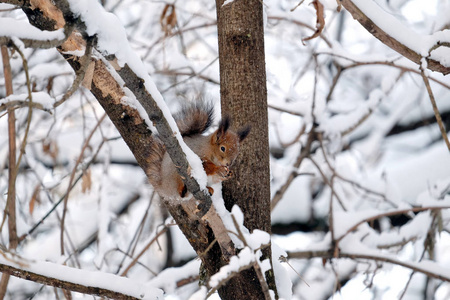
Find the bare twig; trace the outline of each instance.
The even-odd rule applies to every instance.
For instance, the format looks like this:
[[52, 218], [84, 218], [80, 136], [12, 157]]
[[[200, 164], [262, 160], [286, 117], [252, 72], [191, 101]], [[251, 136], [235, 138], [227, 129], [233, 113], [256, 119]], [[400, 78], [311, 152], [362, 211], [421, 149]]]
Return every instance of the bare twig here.
[[[63, 195], [42, 218], [25, 234], [20, 237], [19, 240], [20, 241], [24, 240], [27, 236], [31, 235], [37, 228], [45, 222], [45, 221], [56, 209], [64, 200], [66, 197], [67, 192]], [[83, 176], [85, 172], [96, 159], [103, 145], [106, 141], [107, 140], [103, 140], [100, 144], [96, 152], [88, 162], [84, 165], [80, 175], [75, 179], [74, 178], [73, 183], [68, 189], [68, 191], [72, 190], [79, 181]]]
[[51, 114], [51, 111], [46, 108], [40, 103], [27, 101], [21, 100], [12, 100], [14, 101], [10, 101], [0, 104], [0, 112], [10, 109], [15, 109], [25, 107], [30, 107], [34, 109], [38, 109], [47, 112]]
[[[160, 93], [164, 93], [174, 87], [178, 85], [186, 82], [194, 77], [200, 76], [203, 71], [204, 71], [213, 64], [220, 58], [217, 57], [214, 59], [197, 73], [196, 72], [192, 72], [192, 74], [189, 74], [189, 77], [181, 81], [175, 83], [168, 87]], [[218, 84], [220, 83], [216, 82], [214, 82]]]
[[343, 234], [339, 237], [338, 236], [337, 241], [340, 241], [346, 236], [353, 231], [359, 226], [364, 223], [372, 221], [379, 219], [383, 217], [387, 217], [392, 216], [404, 214], [412, 212], [415, 213], [430, 210], [435, 210], [450, 209], [450, 206], [424, 206], [422, 207], [416, 207], [405, 209], [391, 210], [393, 211], [384, 212], [377, 215], [371, 216], [359, 221], [352, 226]]
[[[396, 64], [395, 60], [389, 61], [383, 61], [379, 60], [375, 61], [358, 61], [353, 58], [329, 52], [318, 52], [315, 54], [319, 55], [323, 54], [324, 55], [328, 55], [339, 58], [347, 60], [353, 63], [343, 66], [338, 64], [339, 67], [344, 69], [342, 71], [353, 68], [362, 66], [373, 65], [383, 65], [393, 67], [399, 69], [404, 72], [409, 72], [421, 75], [421, 72], [416, 69]], [[446, 88], [450, 89], [450, 85], [444, 82], [433, 77], [429, 76], [428, 79]]]
[[26, 58], [22, 50], [16, 45], [12, 42], [12, 47], [18, 52], [22, 59], [22, 62], [26, 78], [26, 83], [28, 95], [28, 101], [29, 107], [27, 117], [27, 123], [20, 149], [19, 157], [18, 157], [16, 165], [16, 175], [17, 175], [22, 158], [25, 153], [25, 148], [27, 144], [28, 135], [30, 130], [33, 111], [32, 106], [33, 106], [33, 102], [31, 84], [28, 67], [28, 63]]
[[75, 164], [69, 180], [68, 189], [65, 195], [64, 200], [64, 205], [63, 212], [61, 220], [61, 224], [60, 243], [61, 254], [64, 255], [65, 251], [64, 250], [64, 234], [65, 218], [67, 210], [67, 205], [70, 192], [72, 188], [72, 184], [74, 180], [78, 165], [80, 164], [83, 158], [85, 150], [87, 149], [90, 141], [96, 131], [106, 116], [106, 112], [100, 119], [97, 123], [96, 125], [91, 131], [89, 135], [86, 139], [82, 147], [82, 149], [78, 158]]
[[429, 95], [430, 101], [432, 105], [434, 114], [440, 130], [442, 136], [444, 140], [449, 151], [450, 151], [450, 142], [448, 138], [447, 133], [438, 109], [428, 78], [425, 74], [425, 72], [423, 66], [421, 65], [420, 67], [422, 78], [426, 87], [427, 91]]
[[118, 274], [123, 265], [124, 262], [127, 256], [132, 256], [135, 250], [142, 232], [144, 228], [145, 221], [146, 221], [149, 214], [149, 211], [154, 199], [157, 193], [153, 192], [149, 202], [147, 208], [137, 229], [131, 240], [127, 250], [126, 249], [126, 253], [124, 250], [124, 255], [121, 261], [118, 266], [116, 273], [117, 274]]
[[[304, 27], [309, 29], [313, 31], [314, 31], [317, 29], [312, 26], [308, 24], [298, 20], [294, 19], [287, 18], [283, 16], [269, 16], [268, 19], [269, 20], [281, 21], [290, 22], [298, 26]], [[318, 36], [320, 36], [327, 45], [328, 46], [331, 48], [332, 48], [332, 44], [330, 40], [329, 40], [320, 32]]]
[[300, 113], [293, 110], [291, 110], [284, 108], [272, 105], [273, 104], [268, 104], [268, 107], [277, 111], [284, 112], [297, 116], [303, 117], [303, 114]]
[[[69, 30], [67, 35], [62, 39], [44, 40], [36, 40], [25, 38], [20, 38], [20, 40], [23, 44], [25, 47], [32, 48], [50, 49], [58, 46], [65, 42], [70, 33], [71, 30]], [[6, 36], [0, 36], [0, 45], [4, 46], [8, 46], [12, 43], [14, 39], [11, 38]]]
[[308, 251], [288, 252], [288, 257], [292, 259], [302, 259], [321, 258], [326, 259], [339, 258], [362, 259], [372, 260], [374, 261], [385, 262], [405, 267], [414, 271], [422, 273], [430, 277], [445, 281], [450, 282], [450, 277], [430, 271], [426, 268], [422, 267], [418, 263], [396, 259], [387, 256], [380, 253], [380, 255], [375, 254], [357, 253], [349, 253], [345, 251], [339, 252], [339, 257], [334, 257], [333, 249], [328, 249], [326, 250], [312, 251]]
[[287, 142], [283, 142], [280, 136], [279, 130], [278, 127], [274, 127], [276, 128], [277, 136], [279, 142], [284, 149], [288, 148], [289, 147], [298, 142], [301, 137], [305, 132], [306, 128], [306, 124], [304, 123], [300, 129], [297, 134], [292, 141], [285, 143]]
[[120, 275], [122, 276], [126, 276], [129, 270], [137, 263], [139, 259], [150, 247], [154, 242], [156, 242], [159, 237], [167, 231], [169, 227], [165, 226], [147, 243], [147, 244], [139, 253], [128, 266]]
[[299, 2], [296, 6], [289, 10], [292, 12], [300, 6], [305, 0], [303, 0], [299, 1]]
[[288, 177], [285, 183], [277, 190], [272, 199], [271, 204], [271, 209], [272, 211], [282, 198], [286, 192], [288, 188], [292, 182], [297, 176], [297, 170], [300, 166], [304, 158], [310, 154], [311, 146], [316, 137], [316, 133], [313, 127], [308, 135], [308, 138], [305, 145], [302, 149], [293, 166], [293, 170]]
[[86, 72], [91, 61], [93, 45], [95, 42], [95, 38], [87, 39], [85, 51], [84, 55], [80, 59], [80, 68], [76, 72], [76, 77], [71, 86], [61, 99], [54, 103], [54, 108], [58, 107], [74, 94], [84, 80]]
[[347, 209], [344, 204], [340, 197], [336, 192], [332, 183], [325, 174], [320, 167], [320, 166], [310, 155], [309, 157], [308, 157], [313, 164], [314, 164], [316, 168], [319, 172], [320, 173], [322, 178], [326, 185], [328, 185], [331, 191], [331, 194], [335, 196], [341, 206], [344, 211], [347, 211]]

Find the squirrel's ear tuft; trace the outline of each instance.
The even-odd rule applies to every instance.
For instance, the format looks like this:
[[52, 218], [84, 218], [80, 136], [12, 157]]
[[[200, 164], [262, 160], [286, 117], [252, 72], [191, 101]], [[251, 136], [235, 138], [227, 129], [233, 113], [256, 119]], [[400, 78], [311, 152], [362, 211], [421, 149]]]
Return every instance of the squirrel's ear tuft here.
[[251, 127], [252, 126], [248, 125], [244, 127], [239, 130], [238, 129], [237, 135], [239, 136], [239, 140], [242, 141], [247, 137], [250, 132], [251, 128]]
[[217, 140], [218, 140], [225, 135], [230, 126], [231, 121], [230, 117], [226, 115], [226, 116], [223, 117], [219, 124], [219, 126], [217, 130]]

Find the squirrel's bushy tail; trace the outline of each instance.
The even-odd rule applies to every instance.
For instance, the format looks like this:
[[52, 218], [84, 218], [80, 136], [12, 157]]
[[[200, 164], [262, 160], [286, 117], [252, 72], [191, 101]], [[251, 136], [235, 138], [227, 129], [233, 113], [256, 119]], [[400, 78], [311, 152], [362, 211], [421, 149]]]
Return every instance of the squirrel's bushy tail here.
[[175, 120], [182, 136], [184, 137], [197, 135], [202, 134], [211, 127], [213, 122], [214, 108], [212, 102], [202, 101], [196, 101], [191, 103], [185, 104], [182, 105], [181, 110], [174, 115]]
[[157, 136], [153, 135], [150, 146], [150, 150], [147, 157], [148, 167], [146, 171], [148, 179], [152, 185], [156, 188], [160, 186], [162, 181], [161, 174], [161, 167], [164, 155], [166, 151], [163, 143]]
[[[214, 110], [212, 103], [203, 101], [197, 101], [186, 104], [183, 104], [180, 111], [175, 114], [174, 118], [180, 131], [180, 133], [183, 137], [187, 137], [201, 134], [208, 130], [212, 124], [213, 120]], [[166, 150], [164, 145], [157, 135], [154, 135], [151, 141], [147, 157], [148, 163], [147, 175], [151, 184], [156, 188], [160, 187], [162, 183], [161, 173], [162, 163]]]

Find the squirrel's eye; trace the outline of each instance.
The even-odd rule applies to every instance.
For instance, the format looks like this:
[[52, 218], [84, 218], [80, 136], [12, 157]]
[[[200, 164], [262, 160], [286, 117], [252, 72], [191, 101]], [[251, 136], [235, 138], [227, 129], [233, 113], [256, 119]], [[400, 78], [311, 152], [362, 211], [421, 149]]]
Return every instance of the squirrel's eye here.
[[225, 152], [226, 148], [223, 146], [221, 146], [220, 149], [222, 152]]

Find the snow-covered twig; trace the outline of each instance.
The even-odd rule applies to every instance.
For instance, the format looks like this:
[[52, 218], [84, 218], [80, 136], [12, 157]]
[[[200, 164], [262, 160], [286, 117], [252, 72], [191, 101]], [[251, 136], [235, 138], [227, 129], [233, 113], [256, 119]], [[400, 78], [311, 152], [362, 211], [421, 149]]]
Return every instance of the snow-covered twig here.
[[[374, 1], [358, 0], [341, 0], [340, 2], [351, 15], [364, 27], [373, 35], [385, 44], [407, 58], [419, 65], [421, 64], [422, 57], [436, 46], [440, 42], [431, 36], [421, 36], [416, 33], [405, 26], [403, 24], [380, 8]], [[438, 60], [427, 57], [427, 68], [433, 71], [439, 72], [445, 75], [450, 73], [450, 68], [442, 63]]]

